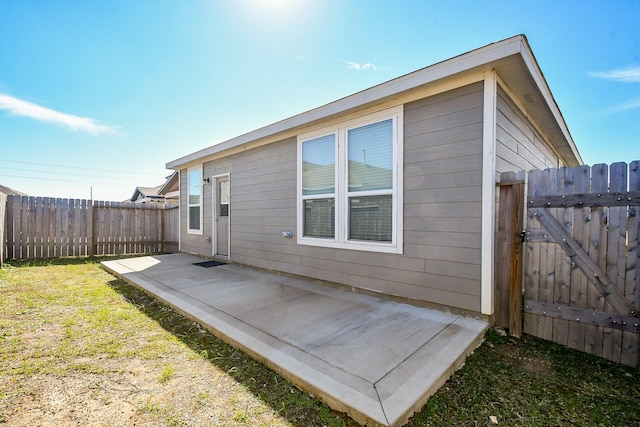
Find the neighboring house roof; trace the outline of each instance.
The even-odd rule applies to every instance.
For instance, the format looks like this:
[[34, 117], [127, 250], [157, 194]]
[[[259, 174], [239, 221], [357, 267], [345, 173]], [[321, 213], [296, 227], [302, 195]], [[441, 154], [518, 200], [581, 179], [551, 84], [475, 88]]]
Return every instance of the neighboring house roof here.
[[136, 187], [136, 188], [130, 200], [132, 202], [141, 202], [158, 201], [162, 201], [165, 199], [164, 195], [159, 195], [158, 191], [162, 186], [157, 186], [155, 187]]
[[[167, 163], [167, 169], [178, 169], [229, 154], [297, 135], [300, 128], [376, 105], [398, 100], [398, 104], [410, 101], [410, 91], [420, 91], [419, 97], [428, 96], [429, 86], [434, 83], [450, 84], [452, 89], [468, 83], [478, 73], [496, 70], [500, 83], [517, 96], [526, 112], [545, 132], [545, 136], [554, 149], [569, 166], [582, 164], [582, 160], [562, 115], [556, 103], [540, 68], [524, 35], [518, 35], [483, 47], [413, 72], [325, 105], [280, 121], [218, 144], [203, 149]], [[409, 97], [405, 102], [405, 95]]]
[[179, 173], [175, 170], [171, 175], [167, 177], [166, 182], [159, 188], [158, 193], [159, 195], [163, 195], [167, 197], [171, 197], [175, 195], [177, 197], [179, 190]]
[[25, 193], [23, 193], [8, 187], [1, 185], [0, 186], [0, 193], [3, 193], [7, 195], [22, 196], [29, 196]]

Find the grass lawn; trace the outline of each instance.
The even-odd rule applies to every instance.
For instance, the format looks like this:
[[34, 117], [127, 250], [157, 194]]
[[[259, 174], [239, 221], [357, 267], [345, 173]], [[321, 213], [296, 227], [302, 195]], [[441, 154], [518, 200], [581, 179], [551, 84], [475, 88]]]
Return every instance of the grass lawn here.
[[[316, 398], [299, 390], [281, 376], [215, 337], [197, 325], [102, 270], [96, 259], [7, 264], [0, 272], [0, 425], [25, 426], [356, 426], [352, 419], [333, 411]], [[530, 337], [515, 341], [490, 331], [485, 342], [408, 424], [415, 426], [542, 426], [640, 426], [640, 376], [638, 371]]]

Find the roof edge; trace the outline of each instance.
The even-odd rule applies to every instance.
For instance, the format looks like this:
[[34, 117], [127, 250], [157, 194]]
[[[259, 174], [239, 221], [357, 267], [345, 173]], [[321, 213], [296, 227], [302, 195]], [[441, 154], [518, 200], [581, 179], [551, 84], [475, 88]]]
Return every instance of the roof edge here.
[[572, 154], [578, 164], [585, 164], [580, 154], [562, 113], [555, 99], [542, 70], [525, 35], [521, 35], [522, 39], [522, 46], [523, 50], [522, 55], [524, 61], [529, 71], [547, 104], [547, 105], [553, 116], [570, 148]]
[[436, 63], [363, 90], [307, 111], [276, 122], [222, 142], [210, 146], [166, 163], [166, 169], [179, 169], [183, 166], [231, 149], [293, 130], [311, 123], [357, 109], [416, 88], [478, 68], [517, 55], [522, 59], [544, 99], [577, 162], [582, 163], [582, 159], [574, 142], [562, 115], [525, 35], [520, 34], [484, 46]]

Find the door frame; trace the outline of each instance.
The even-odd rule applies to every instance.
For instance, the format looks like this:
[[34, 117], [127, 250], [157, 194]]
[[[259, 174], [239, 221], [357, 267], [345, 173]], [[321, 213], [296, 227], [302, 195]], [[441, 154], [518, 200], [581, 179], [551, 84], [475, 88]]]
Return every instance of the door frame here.
[[[218, 235], [217, 218], [218, 212], [217, 208], [218, 200], [218, 195], [217, 191], [218, 185], [218, 181], [225, 178], [229, 183], [229, 189], [230, 187], [230, 172], [214, 175], [210, 178], [212, 178], [212, 222], [212, 256], [224, 259], [230, 262], [231, 246], [230, 234], [231, 218], [231, 200], [229, 201], [227, 235], [227, 256], [219, 255], [217, 254]], [[230, 193], [230, 200], [231, 198], [231, 191]]]

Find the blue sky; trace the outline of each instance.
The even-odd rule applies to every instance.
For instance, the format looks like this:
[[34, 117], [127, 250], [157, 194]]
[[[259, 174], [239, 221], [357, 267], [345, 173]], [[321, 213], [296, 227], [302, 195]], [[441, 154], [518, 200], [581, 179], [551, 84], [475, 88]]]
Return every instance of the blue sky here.
[[58, 1], [0, 0], [0, 183], [32, 195], [85, 198], [120, 200], [130, 197], [136, 187], [163, 184], [168, 161], [462, 53], [517, 34], [526, 35], [586, 164], [640, 160], [640, 1], [506, 1], [242, 0], [160, 0]]

